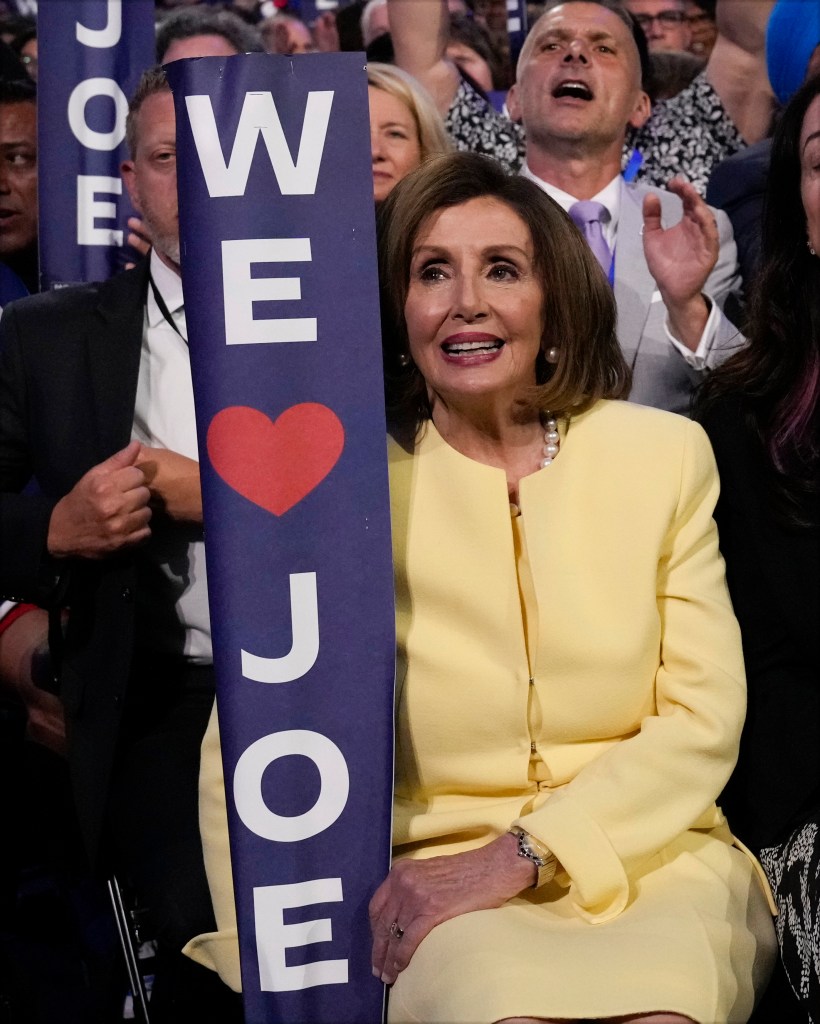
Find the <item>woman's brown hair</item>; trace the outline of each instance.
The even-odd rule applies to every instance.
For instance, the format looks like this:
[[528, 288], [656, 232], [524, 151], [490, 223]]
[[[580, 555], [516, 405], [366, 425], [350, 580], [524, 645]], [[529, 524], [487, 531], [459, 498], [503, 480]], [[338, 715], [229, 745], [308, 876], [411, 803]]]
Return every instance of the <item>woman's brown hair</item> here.
[[[536, 389], [532, 397], [533, 407], [565, 414], [582, 410], [600, 398], [624, 398], [632, 382], [616, 336], [616, 308], [612, 291], [595, 257], [569, 217], [534, 183], [522, 177], [510, 176], [494, 160], [477, 154], [457, 153], [434, 158], [399, 182], [381, 206], [378, 216], [380, 277], [382, 296], [382, 325], [388, 417], [394, 424], [413, 429], [430, 416], [426, 386], [419, 370], [406, 358], [409, 353], [404, 315], [414, 244], [425, 221], [438, 211], [486, 196], [509, 206], [529, 228], [534, 245], [534, 265], [542, 287], [544, 326], [541, 349], [536, 365]], [[554, 346], [558, 351], [557, 363], [547, 363], [546, 352]]]

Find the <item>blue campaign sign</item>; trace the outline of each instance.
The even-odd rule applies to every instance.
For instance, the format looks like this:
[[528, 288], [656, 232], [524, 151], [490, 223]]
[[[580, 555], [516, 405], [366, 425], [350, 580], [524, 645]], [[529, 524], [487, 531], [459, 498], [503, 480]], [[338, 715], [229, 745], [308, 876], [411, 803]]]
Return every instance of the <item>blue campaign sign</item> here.
[[507, 12], [507, 26], [512, 66], [515, 67], [519, 54], [522, 48], [528, 32], [527, 0], [506, 0]]
[[105, 279], [122, 267], [126, 219], [133, 213], [118, 172], [121, 161], [126, 158], [125, 125], [128, 103], [143, 70], [154, 63], [154, 3], [148, 0], [40, 0], [38, 22], [39, 73], [38, 98], [39, 233], [41, 284], [44, 289], [85, 281]]
[[384, 989], [371, 975], [368, 900], [389, 869], [391, 823], [394, 609], [368, 109], [363, 55], [345, 53], [288, 58], [260, 54], [178, 61], [166, 68], [175, 96], [183, 285], [197, 410], [210, 603], [247, 1022], [379, 1023]]

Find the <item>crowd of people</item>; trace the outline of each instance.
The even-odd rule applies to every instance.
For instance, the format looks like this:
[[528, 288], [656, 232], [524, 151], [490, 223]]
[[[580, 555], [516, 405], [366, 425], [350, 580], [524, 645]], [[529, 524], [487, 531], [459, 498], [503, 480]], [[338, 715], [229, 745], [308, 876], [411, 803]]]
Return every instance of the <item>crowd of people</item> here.
[[[5, 731], [26, 738], [3, 763], [32, 807], [66, 793], [52, 827], [68, 834], [56, 859], [90, 882], [117, 874], [149, 916], [154, 955], [151, 1022], [242, 1021], [239, 963], [214, 682], [198, 457], [179, 245], [173, 99], [161, 65], [186, 57], [365, 49], [380, 272], [397, 622], [394, 866], [371, 900], [373, 972], [389, 987], [389, 1022], [820, 1021], [820, 669], [815, 638], [820, 617], [820, 8], [816, 0], [557, 0], [529, 4], [529, 35], [511, 55], [504, 0], [356, 0], [307, 24], [286, 0], [239, 0], [221, 5], [157, 0], [157, 54], [130, 100], [122, 177], [138, 216], [129, 221], [129, 269], [106, 281], [37, 294], [37, 24], [10, 14], [0, 18], [0, 665]], [[14, 1022], [66, 1020], [10, 974], [12, 933], [0, 945], [0, 991]], [[121, 1020], [120, 971], [113, 960], [89, 971], [80, 1020]], [[5, 851], [2, 915], [7, 921], [30, 846]], [[31, 749], [49, 752], [31, 771]]]

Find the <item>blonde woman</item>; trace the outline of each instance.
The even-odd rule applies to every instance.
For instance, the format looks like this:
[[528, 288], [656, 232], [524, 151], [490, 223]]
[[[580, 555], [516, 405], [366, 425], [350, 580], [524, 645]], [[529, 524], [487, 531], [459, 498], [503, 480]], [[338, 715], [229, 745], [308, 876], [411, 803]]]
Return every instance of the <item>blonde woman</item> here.
[[374, 199], [377, 204], [383, 201], [397, 183], [429, 157], [448, 152], [452, 147], [441, 117], [428, 93], [410, 75], [391, 65], [372, 63], [367, 68], [371, 131], [372, 162], [374, 182]]

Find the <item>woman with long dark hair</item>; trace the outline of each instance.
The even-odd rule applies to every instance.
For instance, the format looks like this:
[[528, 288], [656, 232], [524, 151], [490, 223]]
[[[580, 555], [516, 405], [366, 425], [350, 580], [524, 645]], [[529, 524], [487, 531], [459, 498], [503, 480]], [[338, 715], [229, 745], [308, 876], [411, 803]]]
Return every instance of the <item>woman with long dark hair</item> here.
[[820, 617], [820, 327], [820, 76], [807, 82], [786, 108], [774, 140], [764, 226], [762, 270], [753, 291], [749, 345], [711, 375], [702, 398], [701, 417], [714, 447], [723, 487], [716, 514], [731, 594], [742, 631], [749, 686], [749, 707], [738, 765], [722, 801], [736, 834], [760, 854], [780, 908], [777, 926], [783, 962], [792, 987], [815, 1021], [820, 1020], [820, 900], [817, 893], [820, 870], [820, 673], [817, 638]]

